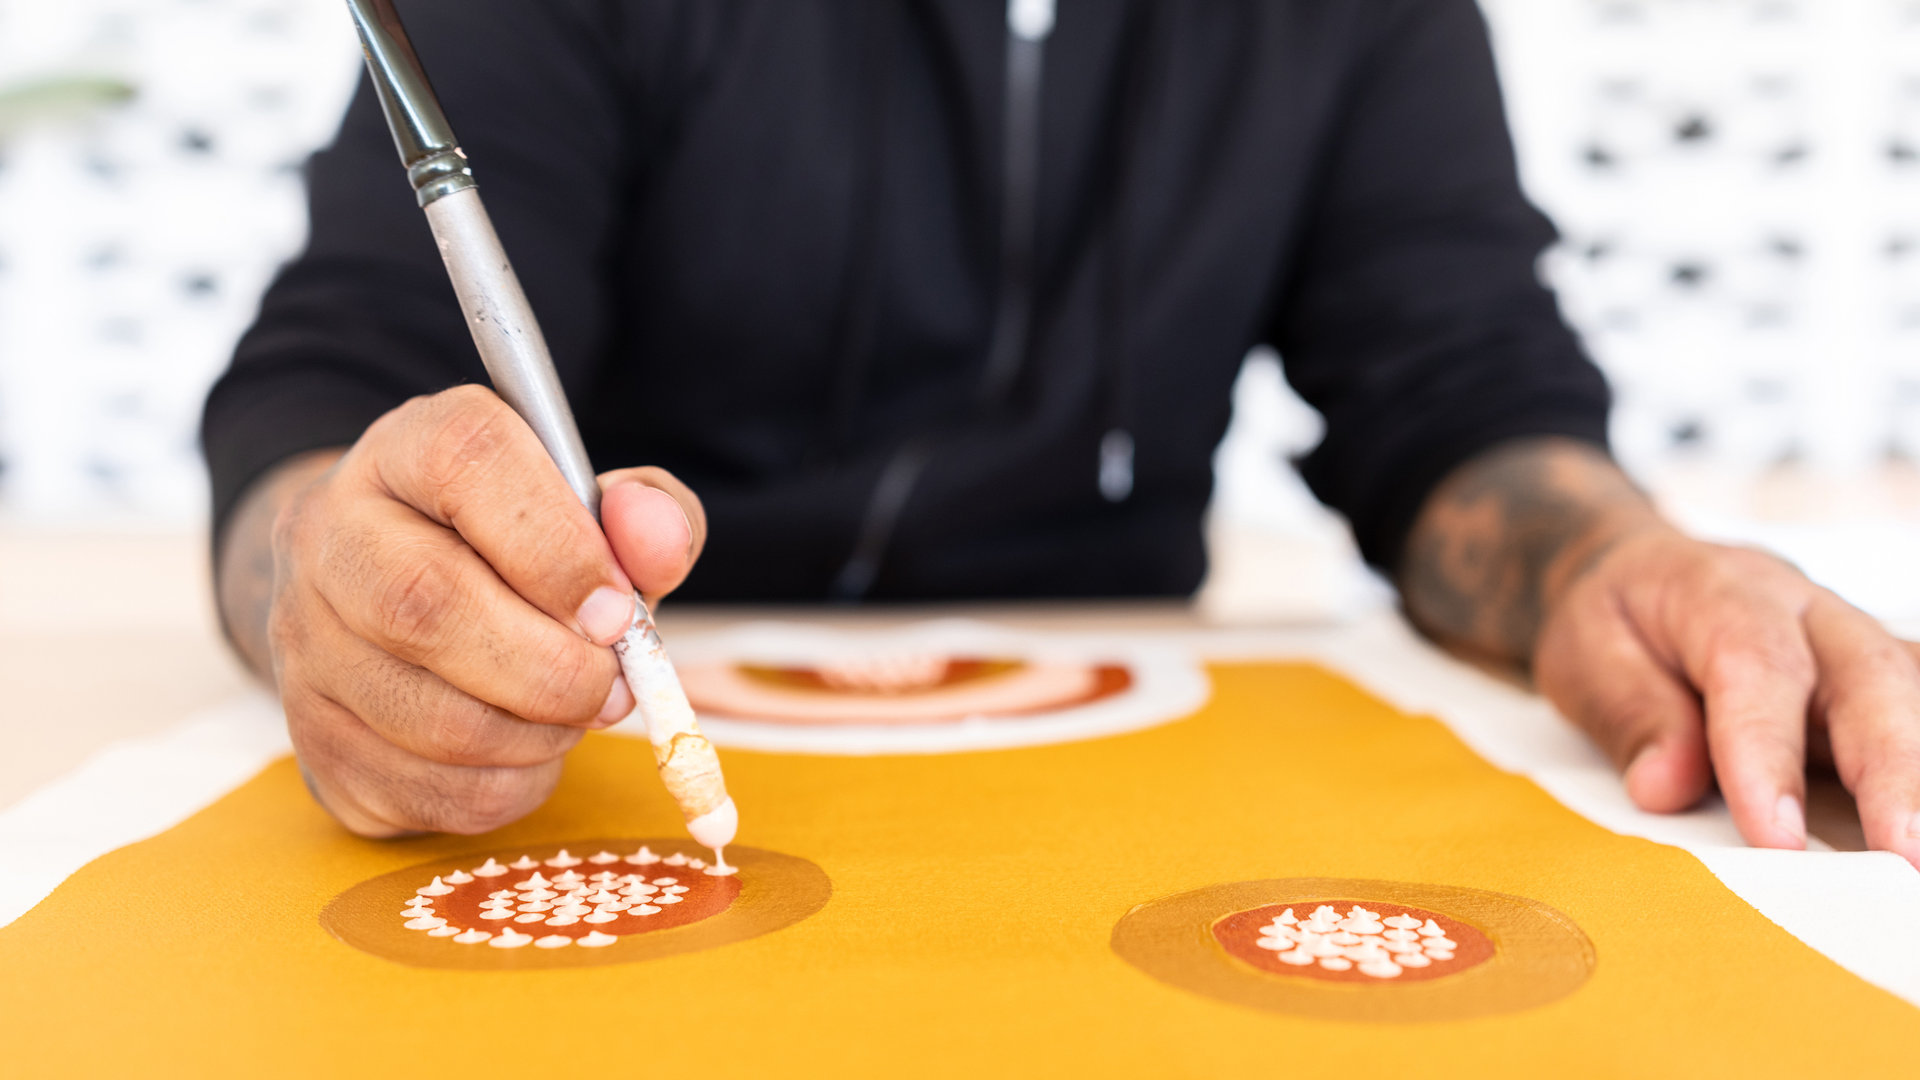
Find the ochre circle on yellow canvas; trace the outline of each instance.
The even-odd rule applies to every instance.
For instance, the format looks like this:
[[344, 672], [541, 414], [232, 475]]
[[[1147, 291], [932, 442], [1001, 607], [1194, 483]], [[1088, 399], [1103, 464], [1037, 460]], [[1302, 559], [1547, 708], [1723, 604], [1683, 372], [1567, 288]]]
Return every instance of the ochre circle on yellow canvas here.
[[[1138, 969], [1169, 985], [1234, 1004], [1318, 1019], [1387, 1022], [1455, 1020], [1509, 1013], [1545, 1004], [1577, 991], [1592, 973], [1597, 959], [1592, 943], [1573, 921], [1549, 906], [1523, 897], [1442, 885], [1336, 878], [1291, 878], [1214, 885], [1137, 905], [1115, 926], [1109, 941], [1114, 952]], [[1300, 946], [1285, 954], [1283, 938], [1268, 938], [1266, 947], [1247, 948], [1254, 933], [1285, 918], [1297, 922], [1330, 908], [1353, 930], [1359, 913], [1383, 932], [1362, 936], [1329, 928], [1382, 955], [1375, 965], [1357, 964], [1334, 950], [1323, 961]], [[1420, 968], [1375, 944], [1383, 935], [1413, 934], [1411, 942], [1442, 941], [1449, 948], [1424, 947], [1415, 956]], [[1288, 970], [1288, 958], [1299, 957], [1297, 970]], [[1403, 923], [1416, 916], [1423, 930]], [[1314, 933], [1315, 944], [1329, 939]]]
[[380, 957], [416, 967], [493, 970], [581, 967], [646, 960], [709, 949], [780, 930], [817, 912], [832, 895], [825, 872], [805, 859], [748, 847], [729, 848], [727, 855], [737, 874], [709, 874], [711, 854], [680, 838], [594, 838], [441, 858], [375, 877], [341, 893], [321, 911], [320, 924], [340, 942]]

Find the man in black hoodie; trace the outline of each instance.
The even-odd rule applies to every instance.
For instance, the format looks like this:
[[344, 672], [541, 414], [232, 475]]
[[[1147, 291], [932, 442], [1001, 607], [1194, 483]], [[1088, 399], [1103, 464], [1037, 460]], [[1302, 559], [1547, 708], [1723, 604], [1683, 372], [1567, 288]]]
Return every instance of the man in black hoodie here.
[[607, 646], [626, 625], [631, 587], [704, 599], [777, 601], [1186, 595], [1204, 572], [1201, 520], [1235, 372], [1250, 346], [1272, 343], [1328, 433], [1301, 468], [1318, 495], [1349, 518], [1366, 558], [1395, 577], [1412, 620], [1447, 646], [1520, 665], [1615, 757], [1641, 806], [1677, 811], [1719, 783], [1744, 834], [1758, 845], [1800, 847], [1805, 758], [1829, 757], [1858, 798], [1870, 841], [1920, 861], [1920, 664], [1870, 619], [1767, 555], [1693, 542], [1665, 524], [1605, 454], [1606, 391], [1534, 274], [1551, 229], [1520, 195], [1483, 23], [1471, 0], [1064, 0], [623, 0], [413, 0], [402, 7], [545, 328], [592, 454], [607, 472], [603, 537], [521, 423], [491, 394], [371, 93], [363, 86], [334, 145], [313, 159], [311, 244], [279, 277], [206, 409], [222, 613], [241, 654], [276, 681], [316, 797], [356, 832], [484, 831], [538, 806], [581, 730], [617, 721], [633, 703]]

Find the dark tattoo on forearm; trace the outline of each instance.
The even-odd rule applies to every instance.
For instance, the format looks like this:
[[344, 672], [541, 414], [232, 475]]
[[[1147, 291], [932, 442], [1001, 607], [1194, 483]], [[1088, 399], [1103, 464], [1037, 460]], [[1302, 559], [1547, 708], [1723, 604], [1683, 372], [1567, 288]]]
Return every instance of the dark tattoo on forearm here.
[[1430, 496], [1415, 523], [1396, 574], [1406, 612], [1418, 628], [1446, 644], [1495, 659], [1527, 664], [1541, 628], [1550, 589], [1575, 579], [1633, 526], [1658, 520], [1649, 502], [1606, 455], [1590, 445], [1562, 439], [1529, 439], [1499, 446], [1459, 466]]

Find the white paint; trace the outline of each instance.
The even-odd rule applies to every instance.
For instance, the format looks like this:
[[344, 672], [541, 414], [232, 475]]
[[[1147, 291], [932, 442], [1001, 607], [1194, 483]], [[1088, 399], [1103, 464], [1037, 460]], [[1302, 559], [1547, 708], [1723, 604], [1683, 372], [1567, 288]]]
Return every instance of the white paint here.
[[737, 806], [730, 796], [714, 810], [687, 821], [687, 827], [690, 835], [699, 843], [714, 850], [717, 858], [720, 850], [734, 841], [737, 833], [739, 821]]
[[[1420, 936], [1406, 927], [1421, 925], [1420, 921], [1404, 913], [1382, 920], [1378, 913], [1354, 904], [1343, 918], [1332, 906], [1321, 905], [1305, 923], [1298, 920], [1290, 907], [1263, 928], [1255, 946], [1277, 953], [1279, 961], [1301, 967], [1317, 962], [1325, 969], [1339, 971], [1356, 969], [1372, 978], [1397, 978], [1407, 966], [1421, 967], [1453, 958], [1453, 943], [1440, 937], [1431, 940], [1445, 943], [1445, 948], [1433, 947], [1422, 956], [1421, 947], [1406, 940]], [[1386, 924], [1398, 924], [1395, 929], [1386, 929]], [[1417, 962], [1408, 963], [1408, 957], [1418, 957]]]

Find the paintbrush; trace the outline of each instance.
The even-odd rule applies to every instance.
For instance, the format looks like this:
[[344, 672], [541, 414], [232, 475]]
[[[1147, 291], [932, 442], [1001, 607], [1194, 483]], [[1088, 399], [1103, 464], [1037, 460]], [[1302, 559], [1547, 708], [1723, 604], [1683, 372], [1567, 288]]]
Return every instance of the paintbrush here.
[[[369, 71], [407, 174], [435, 237], [470, 330], [495, 390], [531, 427], [574, 492], [598, 520], [601, 500], [597, 480], [539, 325], [484, 208], [467, 156], [461, 149], [390, 0], [346, 0], [361, 38]], [[636, 592], [633, 625], [614, 647], [655, 752], [656, 763], [695, 840], [715, 850], [716, 865], [707, 872], [731, 873], [722, 850], [737, 833], [737, 810], [727, 792], [714, 746], [699, 731], [696, 719], [643, 598]]]

